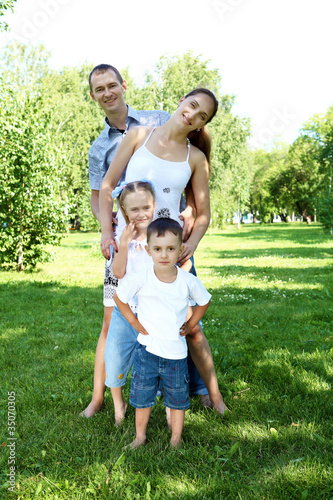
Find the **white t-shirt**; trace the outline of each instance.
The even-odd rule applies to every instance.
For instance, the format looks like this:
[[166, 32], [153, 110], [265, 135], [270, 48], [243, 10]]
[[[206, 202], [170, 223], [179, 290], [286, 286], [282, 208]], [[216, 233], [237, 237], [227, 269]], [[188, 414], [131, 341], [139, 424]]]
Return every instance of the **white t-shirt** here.
[[123, 278], [118, 285], [117, 294], [120, 300], [126, 304], [135, 294], [138, 299], [138, 307], [137, 311], [139, 320], [149, 334], [148, 336], [138, 334], [138, 342], [147, 346], [147, 351], [158, 356], [168, 359], [182, 359], [187, 357], [187, 345], [185, 337], [180, 336], [180, 328], [186, 320], [189, 304], [191, 297], [199, 306], [206, 305], [209, 301], [211, 296], [197, 277], [179, 268], [176, 280], [172, 283], [164, 283], [156, 277], [153, 265], [138, 273], [129, 275]]

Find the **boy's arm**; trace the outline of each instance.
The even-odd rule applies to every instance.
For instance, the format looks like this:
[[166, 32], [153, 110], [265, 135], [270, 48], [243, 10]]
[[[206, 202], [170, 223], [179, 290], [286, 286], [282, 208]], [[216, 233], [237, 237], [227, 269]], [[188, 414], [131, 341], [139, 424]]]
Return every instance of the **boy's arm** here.
[[197, 305], [191, 317], [184, 323], [180, 329], [180, 334], [181, 336], [185, 336], [191, 332], [193, 328], [197, 325], [204, 315], [208, 308], [210, 304], [210, 299], [209, 302], [206, 304], [202, 306]]
[[129, 305], [122, 302], [118, 297], [116, 293], [115, 293], [113, 298], [120, 312], [131, 325], [132, 327], [140, 333], [144, 335], [148, 335], [148, 333], [138, 320], [134, 313], [133, 313]]

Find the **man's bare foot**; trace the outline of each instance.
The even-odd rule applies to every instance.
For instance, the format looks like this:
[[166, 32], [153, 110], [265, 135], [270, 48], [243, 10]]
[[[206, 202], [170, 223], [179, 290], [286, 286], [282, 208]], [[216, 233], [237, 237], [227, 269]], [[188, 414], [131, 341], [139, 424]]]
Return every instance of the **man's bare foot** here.
[[113, 425], [117, 426], [121, 425], [124, 419], [126, 414], [127, 406], [128, 406], [126, 402], [124, 402], [124, 405], [122, 409], [115, 414], [115, 424]]
[[103, 406], [103, 402], [101, 403], [96, 403], [93, 401], [92, 400], [88, 406], [87, 406], [85, 410], [84, 410], [78, 415], [81, 417], [91, 418], [92, 417], [101, 410], [102, 406]]
[[213, 408], [212, 403], [208, 394], [206, 395], [201, 395], [200, 397], [201, 403], [203, 407], [212, 408]]
[[145, 444], [146, 442], [146, 437], [141, 438], [137, 438], [137, 436], [134, 441], [128, 445], [124, 447], [124, 451], [129, 450], [133, 450]]

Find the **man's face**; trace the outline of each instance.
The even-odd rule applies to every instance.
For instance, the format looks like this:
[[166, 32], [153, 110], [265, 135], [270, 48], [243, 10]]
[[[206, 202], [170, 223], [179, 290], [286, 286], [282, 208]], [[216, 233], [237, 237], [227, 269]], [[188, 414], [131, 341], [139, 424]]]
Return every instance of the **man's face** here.
[[92, 99], [98, 103], [106, 115], [108, 117], [113, 115], [120, 111], [126, 105], [124, 99], [124, 95], [127, 85], [125, 81], [121, 84], [117, 78], [113, 71], [109, 70], [103, 73], [94, 73], [91, 78], [91, 87], [92, 89], [90, 93]]

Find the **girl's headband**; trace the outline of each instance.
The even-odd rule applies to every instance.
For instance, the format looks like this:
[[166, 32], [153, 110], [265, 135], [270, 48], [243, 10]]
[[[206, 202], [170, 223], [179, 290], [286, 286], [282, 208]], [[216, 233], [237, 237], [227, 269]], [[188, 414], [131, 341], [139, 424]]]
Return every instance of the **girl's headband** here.
[[[112, 197], [113, 199], [118, 198], [118, 197], [126, 186], [130, 183], [128, 182], [122, 182], [120, 185], [115, 188], [112, 192]], [[143, 178], [138, 181], [138, 182], [149, 183], [151, 186], [154, 192], [155, 192], [153, 184], [150, 180], [146, 178]]]

